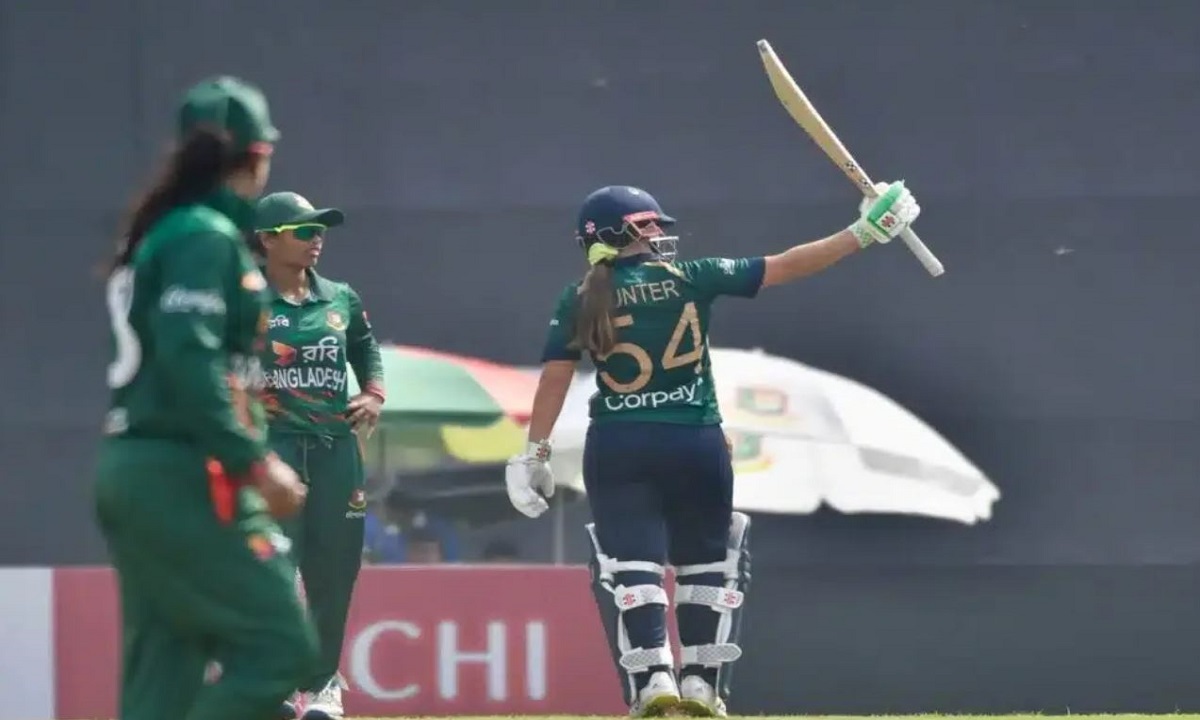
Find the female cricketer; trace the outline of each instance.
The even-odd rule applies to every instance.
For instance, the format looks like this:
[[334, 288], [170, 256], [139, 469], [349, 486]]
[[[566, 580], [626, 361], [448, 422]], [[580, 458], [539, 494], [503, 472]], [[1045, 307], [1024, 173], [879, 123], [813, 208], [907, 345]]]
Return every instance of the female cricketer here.
[[[632, 716], [680, 713], [696, 716], [725, 716], [731, 664], [742, 655], [738, 642], [742, 606], [749, 579], [748, 516], [732, 510], [733, 473], [711, 374], [707, 341], [712, 301], [721, 296], [754, 297], [761, 288], [785, 283], [819, 272], [862, 248], [891, 240], [919, 215], [920, 208], [902, 182], [879, 186], [880, 197], [861, 203], [859, 219], [839, 233], [766, 257], [675, 262], [661, 251], [677, 241], [662, 230], [674, 224], [648, 192], [628, 186], [605, 187], [587, 196], [578, 218], [577, 235], [592, 269], [562, 293], [550, 325], [525, 453], [510, 460], [505, 475], [510, 500], [519, 511], [534, 518], [545, 511], [554, 487], [549, 465], [550, 437], [583, 350], [590, 355], [598, 371], [583, 459], [585, 484], [594, 522], [587, 527], [592, 547], [592, 585]], [[665, 564], [673, 565], [677, 580], [675, 599], [681, 650], [679, 675], [666, 635]]]
[[[105, 295], [116, 356], [106, 370], [111, 399], [104, 425], [95, 490], [97, 517], [118, 576], [123, 629], [122, 685], [119, 716], [124, 720], [159, 720], [170, 716], [198, 720], [260, 720], [271, 715], [316, 662], [317, 639], [293, 588], [295, 568], [287, 554], [287, 541], [272, 518], [292, 514], [302, 505], [306, 490], [295, 472], [267, 448], [264, 412], [254, 393], [261, 376], [255, 358], [266, 331], [265, 280], [254, 264], [243, 234], [252, 228], [254, 201], [267, 181], [273, 144], [279, 137], [261, 92], [240, 80], [223, 77], [190, 88], [178, 113], [179, 141], [159, 181], [137, 202], [111, 267]], [[224, 671], [216, 683], [204, 684], [208, 660], [217, 660]]]
[[[318, 209], [296, 192], [277, 192], [264, 197], [257, 203], [256, 242], [265, 262], [269, 301], [268, 341], [260, 358], [266, 373], [265, 393], [271, 448], [299, 472], [309, 491], [304, 511], [283, 526], [293, 548], [307, 602], [320, 640], [320, 664], [299, 685], [296, 697], [281, 708], [284, 716], [302, 715], [305, 720], [329, 720], [343, 717], [342, 682], [338, 668], [352, 593], [362, 562], [365, 512], [365, 472], [358, 438], [366, 438], [377, 422], [385, 399], [380, 350], [358, 293], [347, 284], [322, 277], [315, 272], [328, 229], [344, 223], [344, 212], [334, 208]], [[348, 398], [347, 362], [364, 392]]]

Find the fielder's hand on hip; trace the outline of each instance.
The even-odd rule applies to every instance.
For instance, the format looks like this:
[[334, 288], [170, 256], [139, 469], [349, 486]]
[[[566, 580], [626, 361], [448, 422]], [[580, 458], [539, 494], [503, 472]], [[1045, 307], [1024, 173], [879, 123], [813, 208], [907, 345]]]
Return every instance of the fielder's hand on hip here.
[[553, 476], [548, 463], [550, 452], [549, 445], [545, 443], [529, 443], [524, 454], [510, 458], [506, 467], [505, 479], [507, 492], [511, 503], [518, 511], [530, 518], [536, 518], [550, 508], [546, 500], [554, 495], [555, 488]]
[[864, 197], [859, 207], [860, 218], [848, 228], [858, 240], [861, 247], [865, 248], [873, 243], [886, 243], [901, 233], [919, 216], [921, 209], [913, 195], [905, 186], [903, 180], [890, 183], [878, 183], [874, 186], [878, 197]]

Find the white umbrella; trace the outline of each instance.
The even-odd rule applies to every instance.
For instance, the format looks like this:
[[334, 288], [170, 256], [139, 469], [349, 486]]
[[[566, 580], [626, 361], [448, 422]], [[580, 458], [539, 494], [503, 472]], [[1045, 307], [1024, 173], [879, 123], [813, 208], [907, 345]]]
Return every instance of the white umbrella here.
[[[726, 431], [734, 450], [735, 507], [747, 511], [786, 514], [809, 514], [823, 503], [843, 513], [886, 513], [930, 516], [970, 524], [990, 518], [992, 505], [1001, 495], [994, 485], [948, 441], [910, 412], [877, 391], [852, 380], [757, 350], [711, 349], [713, 373]], [[587, 425], [587, 399], [595, 388], [594, 373], [588, 373], [573, 385], [553, 437], [558, 482], [581, 489], [582, 447]]]

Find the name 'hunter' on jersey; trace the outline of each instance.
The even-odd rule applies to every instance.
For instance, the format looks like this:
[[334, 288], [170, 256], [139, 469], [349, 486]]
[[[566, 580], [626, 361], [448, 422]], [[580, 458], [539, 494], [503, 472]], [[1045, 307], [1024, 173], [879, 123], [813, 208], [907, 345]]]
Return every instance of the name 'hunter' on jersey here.
[[[594, 422], [645, 421], [703, 425], [720, 423], [720, 414], [708, 361], [707, 338], [713, 300], [721, 296], [753, 297], [762, 282], [762, 258], [709, 258], [671, 263], [650, 255], [621, 258], [613, 264], [613, 323], [617, 342], [605, 356], [592, 358], [597, 368], [597, 391], [589, 403]], [[572, 330], [578, 308], [579, 282], [565, 289], [552, 322], [543, 359], [579, 359], [583, 353], [572, 347]]]

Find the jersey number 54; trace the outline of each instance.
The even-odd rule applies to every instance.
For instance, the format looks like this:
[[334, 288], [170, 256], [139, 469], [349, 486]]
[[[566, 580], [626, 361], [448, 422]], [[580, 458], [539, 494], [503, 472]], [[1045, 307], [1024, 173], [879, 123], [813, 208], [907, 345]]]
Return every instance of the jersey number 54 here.
[[[704, 350], [704, 340], [702, 336], [697, 308], [694, 302], [687, 302], [683, 307], [670, 339], [660, 359], [659, 365], [664, 371], [695, 364], [698, 374]], [[600, 371], [601, 380], [614, 392], [624, 394], [638, 392], [650, 382], [654, 372], [654, 361], [644, 348], [631, 342], [618, 342], [602, 360], [606, 360], [614, 355], [624, 354], [632, 357], [638, 366], [638, 375], [631, 382], [623, 383], [615, 379], [606, 371]], [[615, 328], [631, 327], [634, 323], [633, 315], [628, 314], [612, 318]], [[686, 334], [690, 335], [692, 350], [684, 353], [678, 352]]]

